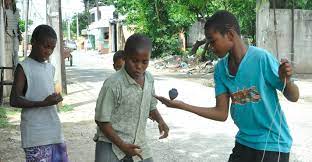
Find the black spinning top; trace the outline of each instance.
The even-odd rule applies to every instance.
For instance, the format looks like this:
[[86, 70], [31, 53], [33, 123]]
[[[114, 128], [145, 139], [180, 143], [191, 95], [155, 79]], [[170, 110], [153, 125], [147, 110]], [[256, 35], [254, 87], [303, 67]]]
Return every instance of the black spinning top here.
[[169, 91], [169, 96], [170, 100], [174, 100], [178, 95], [178, 93], [177, 89], [173, 88]]

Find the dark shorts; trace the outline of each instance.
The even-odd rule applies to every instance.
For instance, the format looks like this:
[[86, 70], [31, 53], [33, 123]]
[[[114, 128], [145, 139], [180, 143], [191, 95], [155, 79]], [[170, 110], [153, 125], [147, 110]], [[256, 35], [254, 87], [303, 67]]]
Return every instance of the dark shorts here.
[[[98, 141], [96, 142], [95, 157], [95, 162], [133, 162], [133, 159], [130, 157], [126, 156], [124, 159], [120, 160], [119, 160], [115, 154], [112, 149], [112, 145], [113, 144], [100, 141]], [[140, 162], [153, 162], [153, 159], [151, 158], [147, 158], [149, 159], [145, 159], [142, 161]]]
[[26, 156], [26, 162], [68, 162], [68, 158], [66, 146], [64, 143], [60, 143], [58, 144], [52, 144], [48, 145], [38, 146], [33, 147], [25, 148], [24, 149]]
[[[257, 150], [243, 145], [236, 142], [228, 161], [229, 162], [261, 162], [264, 152], [263, 150]], [[289, 153], [283, 153], [281, 152], [279, 156], [279, 153], [280, 152], [265, 151], [265, 155], [263, 161], [264, 162], [285, 162], [289, 162]], [[279, 161], [278, 161], [278, 157], [279, 157]]]

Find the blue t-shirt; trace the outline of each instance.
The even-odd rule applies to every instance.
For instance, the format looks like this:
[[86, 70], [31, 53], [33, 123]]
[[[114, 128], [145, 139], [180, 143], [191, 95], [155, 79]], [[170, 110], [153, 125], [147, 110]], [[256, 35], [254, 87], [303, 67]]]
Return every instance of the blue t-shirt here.
[[[283, 83], [279, 78], [278, 72], [279, 64], [278, 60], [271, 54], [263, 49], [251, 46], [249, 46], [247, 51], [239, 66], [236, 76], [233, 76], [229, 73], [228, 62], [229, 57], [227, 56], [221, 59], [216, 66], [214, 75], [215, 83], [215, 90], [216, 96], [227, 93], [231, 96], [231, 116], [239, 130], [236, 136], [236, 141], [241, 144], [259, 150], [264, 150], [265, 148], [267, 136], [268, 137], [266, 151], [277, 151], [288, 153], [290, 150], [292, 144], [292, 140], [287, 123], [279, 102], [276, 89], [281, 91], [283, 88]], [[272, 126], [270, 134], [268, 133], [272, 124]]]

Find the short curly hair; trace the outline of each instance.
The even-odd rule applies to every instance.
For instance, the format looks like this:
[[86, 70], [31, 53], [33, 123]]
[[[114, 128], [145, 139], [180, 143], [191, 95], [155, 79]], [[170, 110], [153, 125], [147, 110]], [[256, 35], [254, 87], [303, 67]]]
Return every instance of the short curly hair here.
[[224, 10], [220, 10], [215, 13], [210, 17], [207, 20], [204, 27], [205, 31], [208, 31], [210, 29], [220, 32], [223, 35], [229, 31], [231, 29], [232, 29], [239, 35], [241, 35], [240, 28], [237, 18], [233, 14], [229, 12]]
[[130, 55], [137, 52], [138, 50], [143, 49], [147, 49], [151, 51], [152, 49], [152, 41], [146, 36], [142, 34], [136, 33], [132, 35], [127, 39], [127, 40], [125, 44], [125, 49], [124, 47], [125, 53], [126, 55]]
[[119, 50], [116, 52], [115, 53], [113, 56], [113, 60], [114, 64], [117, 60], [121, 59], [124, 60], [124, 56], [125, 58], [124, 54], [125, 55], [123, 50]]
[[47, 39], [49, 38], [56, 39], [57, 39], [57, 35], [53, 28], [51, 26], [47, 25], [41, 25], [37, 26], [34, 30], [32, 34], [31, 41], [32, 44], [36, 42], [42, 42]]

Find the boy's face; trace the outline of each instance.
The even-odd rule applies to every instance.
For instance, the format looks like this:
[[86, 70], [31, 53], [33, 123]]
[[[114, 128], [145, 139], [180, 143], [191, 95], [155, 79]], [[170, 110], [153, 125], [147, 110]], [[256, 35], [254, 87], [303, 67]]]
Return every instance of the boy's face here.
[[116, 60], [116, 63], [115, 61], [113, 65], [115, 70], [117, 71], [121, 69], [125, 62], [123, 59], [120, 58]]
[[148, 67], [150, 56], [150, 50], [148, 49], [141, 49], [143, 50], [139, 50], [134, 53], [127, 55], [126, 54], [125, 61], [125, 67], [127, 71], [132, 78], [136, 78], [143, 77], [147, 67]]
[[206, 39], [210, 42], [209, 46], [213, 51], [219, 58], [223, 58], [233, 46], [233, 44], [232, 40], [229, 39], [228, 32], [227, 33], [223, 35], [219, 32], [212, 29], [208, 29], [210, 30], [206, 30], [205, 33]]
[[43, 60], [44, 61], [48, 60], [50, 55], [52, 54], [56, 45], [56, 42], [57, 40], [53, 38], [46, 38], [41, 42], [35, 42], [31, 45], [33, 45], [33, 49], [36, 49], [36, 54], [38, 58]]

